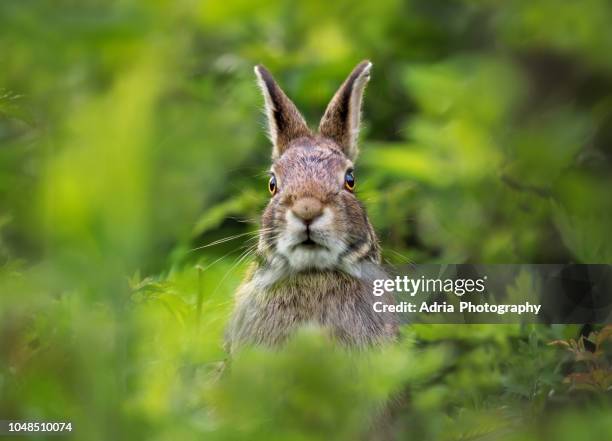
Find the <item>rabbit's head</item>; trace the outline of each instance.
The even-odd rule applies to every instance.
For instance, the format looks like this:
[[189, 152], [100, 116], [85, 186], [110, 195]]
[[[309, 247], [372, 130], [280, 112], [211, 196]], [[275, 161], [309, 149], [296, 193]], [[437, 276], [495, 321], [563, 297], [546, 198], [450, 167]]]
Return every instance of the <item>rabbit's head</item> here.
[[380, 259], [377, 239], [363, 207], [354, 195], [355, 183], [354, 161], [358, 152], [357, 141], [363, 92], [369, 77], [372, 64], [363, 60], [352, 72], [336, 93], [327, 108], [316, 133], [311, 131], [298, 110], [263, 66], [255, 66], [255, 73], [264, 96], [269, 135], [273, 148], [269, 187], [271, 196], [262, 218], [259, 252], [268, 264], [293, 272], [313, 270], [340, 270], [350, 273], [359, 272], [360, 263], [378, 263]]

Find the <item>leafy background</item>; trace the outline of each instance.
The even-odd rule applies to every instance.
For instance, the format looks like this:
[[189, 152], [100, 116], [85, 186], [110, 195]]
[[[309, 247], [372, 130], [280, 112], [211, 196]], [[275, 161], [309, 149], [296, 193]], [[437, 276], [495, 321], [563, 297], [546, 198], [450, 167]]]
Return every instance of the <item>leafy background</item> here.
[[[271, 148], [262, 131], [261, 101], [251, 67], [263, 61], [314, 125], [338, 85], [358, 61], [369, 57], [375, 65], [366, 96], [358, 186], [390, 262], [565, 263], [612, 263], [612, 163], [612, 8], [607, 0], [562, 1], [380, 0], [375, 2], [205, 1], [9, 0], [0, 2], [0, 418], [73, 421], [75, 440], [169, 439], [354, 440], [367, 432], [404, 439], [479, 439], [550, 440], [611, 439], [609, 328], [580, 341], [575, 326], [408, 326], [401, 345], [364, 354], [348, 353], [333, 347], [317, 330], [306, 329], [282, 351], [249, 350], [234, 359], [231, 376], [218, 373], [223, 359], [222, 332], [256, 232], [258, 216], [267, 199], [265, 173]], [[369, 429], [388, 401], [398, 402], [388, 431]]]

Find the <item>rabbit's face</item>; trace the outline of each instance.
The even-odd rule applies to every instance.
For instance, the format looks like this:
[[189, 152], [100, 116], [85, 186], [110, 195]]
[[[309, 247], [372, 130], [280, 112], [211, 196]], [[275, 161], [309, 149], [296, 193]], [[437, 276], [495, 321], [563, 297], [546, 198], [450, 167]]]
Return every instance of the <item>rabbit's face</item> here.
[[272, 178], [270, 189], [273, 194], [263, 216], [259, 247], [260, 254], [271, 264], [282, 263], [281, 267], [296, 271], [316, 269], [337, 269], [354, 273], [363, 261], [378, 262], [379, 254], [376, 237], [363, 208], [353, 193], [352, 161], [357, 157], [357, 138], [362, 97], [372, 64], [367, 60], [357, 66], [332, 98], [320, 123], [318, 133], [313, 135], [300, 113], [264, 67], [256, 66], [255, 71], [264, 96], [269, 136], [273, 144], [273, 165], [271, 169]]
[[353, 184], [353, 164], [337, 146], [329, 140], [320, 138], [300, 138], [274, 162], [271, 171], [276, 187], [262, 218], [262, 231], [260, 249], [267, 256], [280, 258], [294, 271], [313, 269], [340, 269], [349, 270], [353, 264], [367, 257], [376, 258], [377, 254], [376, 240], [364, 210], [352, 191]]

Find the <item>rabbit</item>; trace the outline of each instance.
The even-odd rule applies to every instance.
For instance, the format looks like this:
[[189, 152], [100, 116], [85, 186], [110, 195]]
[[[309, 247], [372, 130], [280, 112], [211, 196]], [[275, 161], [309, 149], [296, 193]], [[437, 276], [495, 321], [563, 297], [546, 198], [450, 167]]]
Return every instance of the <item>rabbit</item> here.
[[258, 65], [253, 69], [264, 98], [269, 138], [272, 144], [272, 163], [269, 182], [270, 200], [262, 215], [256, 258], [235, 295], [235, 305], [226, 332], [226, 341], [229, 354], [245, 344], [275, 347], [283, 344], [299, 327], [312, 324], [328, 331], [332, 338], [349, 347], [375, 346], [396, 339], [398, 327], [393, 313], [378, 313], [373, 310], [374, 300], [390, 304], [394, 302], [391, 293], [375, 298], [372, 293], [372, 280], [388, 278], [380, 264], [381, 258], [378, 240], [364, 208], [356, 197], [354, 163], [358, 154], [357, 142], [363, 93], [373, 64], [366, 60], [357, 65], [332, 98], [319, 124], [318, 132], [311, 131], [302, 116], [265, 67]]

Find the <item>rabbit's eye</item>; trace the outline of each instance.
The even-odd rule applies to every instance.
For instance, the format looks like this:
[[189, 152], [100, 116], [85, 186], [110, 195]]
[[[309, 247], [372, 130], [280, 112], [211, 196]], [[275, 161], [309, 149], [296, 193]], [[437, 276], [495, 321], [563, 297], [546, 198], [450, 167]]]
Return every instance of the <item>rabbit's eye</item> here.
[[345, 177], [345, 188], [350, 191], [352, 192], [354, 190], [355, 186], [355, 179], [352, 168], [350, 169], [346, 172]]
[[277, 191], [277, 186], [276, 177], [273, 175], [272, 175], [269, 180], [268, 186], [269, 192], [270, 190], [271, 195], [275, 195]]

